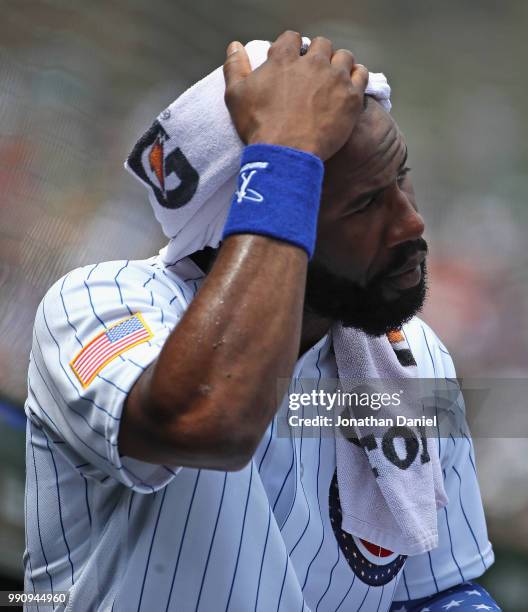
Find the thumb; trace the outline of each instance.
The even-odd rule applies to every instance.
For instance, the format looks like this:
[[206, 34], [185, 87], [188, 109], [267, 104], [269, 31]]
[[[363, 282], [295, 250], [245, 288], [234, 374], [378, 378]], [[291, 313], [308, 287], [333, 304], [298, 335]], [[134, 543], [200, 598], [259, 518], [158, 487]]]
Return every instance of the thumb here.
[[248, 76], [252, 72], [250, 62], [246, 50], [242, 44], [237, 41], [233, 41], [228, 46], [226, 51], [227, 55], [227, 58], [223, 66], [224, 78], [225, 78], [226, 88], [231, 87]]

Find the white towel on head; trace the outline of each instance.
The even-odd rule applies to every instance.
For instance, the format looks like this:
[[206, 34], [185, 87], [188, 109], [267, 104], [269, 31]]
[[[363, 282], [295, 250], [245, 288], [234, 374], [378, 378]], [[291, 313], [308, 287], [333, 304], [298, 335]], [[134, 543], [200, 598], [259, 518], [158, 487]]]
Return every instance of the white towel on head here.
[[[218, 247], [236, 183], [240, 157], [244, 146], [237, 134], [224, 102], [225, 82], [221, 66], [187, 90], [159, 115], [156, 121], [137, 143], [125, 164], [126, 168], [146, 185], [155, 215], [170, 243], [160, 251], [165, 263], [172, 263], [207, 246], [214, 248]], [[390, 111], [390, 88], [384, 74], [370, 73], [366, 93], [378, 99], [386, 110]], [[270, 43], [266, 41], [251, 41], [245, 46], [253, 70], [266, 60]], [[309, 44], [309, 39], [303, 38], [304, 42]]]

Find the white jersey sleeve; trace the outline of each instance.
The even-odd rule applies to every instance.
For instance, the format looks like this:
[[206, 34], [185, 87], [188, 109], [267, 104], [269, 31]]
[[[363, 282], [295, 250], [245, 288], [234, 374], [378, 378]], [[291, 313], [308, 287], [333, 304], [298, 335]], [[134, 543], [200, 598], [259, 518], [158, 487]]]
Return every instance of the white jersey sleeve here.
[[[408, 558], [395, 597], [395, 601], [417, 599], [429, 596], [482, 575], [495, 559], [488, 536], [477, 475], [473, 443], [464, 417], [461, 428], [448, 437], [437, 437], [445, 488], [449, 501], [438, 513], [439, 546], [428, 553]], [[404, 329], [422, 378], [437, 378], [456, 379], [456, 374], [453, 362], [447, 350], [430, 327], [415, 317]], [[465, 415], [462, 395], [459, 395], [460, 409]]]
[[119, 426], [126, 397], [137, 379], [158, 354], [171, 331], [180, 319], [193, 294], [190, 284], [172, 277], [153, 259], [143, 261], [118, 261], [88, 266], [73, 271], [53, 285], [43, 299], [36, 315], [30, 364], [26, 412], [29, 419], [51, 439], [60, 443], [61, 452], [82, 475], [104, 481], [111, 478], [138, 492], [150, 493], [166, 485], [178, 470], [175, 466], [155, 465], [120, 455], [118, 444]]

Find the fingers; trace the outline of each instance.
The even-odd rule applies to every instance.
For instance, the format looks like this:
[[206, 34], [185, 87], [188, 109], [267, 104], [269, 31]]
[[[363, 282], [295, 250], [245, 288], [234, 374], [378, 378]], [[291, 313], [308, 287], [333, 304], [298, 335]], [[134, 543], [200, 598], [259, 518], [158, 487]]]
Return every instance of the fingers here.
[[333, 55], [331, 61], [332, 66], [336, 68], [344, 70], [347, 74], [351, 73], [353, 68], [355, 65], [355, 59], [353, 53], [347, 50], [343, 49], [338, 49]]
[[281, 34], [271, 46], [268, 52], [268, 57], [284, 56], [293, 58], [299, 56], [302, 43], [302, 38], [300, 33], [295, 31], [287, 30]]
[[363, 94], [368, 83], [369, 73], [367, 69], [364, 65], [360, 64], [355, 64], [352, 70], [351, 77], [352, 84], [356, 88]]
[[332, 42], [328, 39], [321, 36], [316, 36], [312, 41], [307, 51], [306, 55], [313, 55], [318, 54], [322, 55], [327, 57], [329, 61], [332, 57], [333, 51], [333, 47]]
[[226, 89], [232, 87], [238, 82], [244, 79], [251, 73], [251, 65], [246, 50], [242, 44], [237, 41], [232, 41], [226, 49], [227, 58], [223, 66], [224, 77], [226, 85]]

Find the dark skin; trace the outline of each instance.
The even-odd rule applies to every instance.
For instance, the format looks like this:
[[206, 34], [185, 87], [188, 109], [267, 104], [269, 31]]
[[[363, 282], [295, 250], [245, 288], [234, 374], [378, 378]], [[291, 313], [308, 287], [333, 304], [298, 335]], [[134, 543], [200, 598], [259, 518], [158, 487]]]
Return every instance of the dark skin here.
[[[237, 470], [247, 465], [276, 411], [276, 379], [290, 376], [299, 354], [326, 333], [332, 322], [303, 313], [308, 258], [303, 249], [263, 236], [242, 234], [229, 237], [223, 243], [209, 274], [176, 328], [172, 332], [155, 362], [141, 375], [128, 396], [120, 427], [119, 446], [121, 453], [144, 461], [210, 469]], [[286, 31], [273, 45], [267, 63], [252, 73], [245, 52], [239, 43], [232, 43], [224, 69], [226, 80], [226, 102], [241, 139], [247, 143], [261, 142], [291, 146], [317, 155], [327, 163], [324, 193], [319, 222], [317, 257], [350, 278], [362, 280], [383, 266], [390, 244], [421, 232], [424, 225], [410, 200], [412, 188], [407, 185], [404, 197], [397, 180], [404, 144], [398, 131], [388, 154], [378, 155], [373, 144], [373, 158], [365, 165], [365, 151], [369, 151], [368, 126], [360, 128], [368, 113], [363, 112], [363, 95], [368, 75], [347, 50], [334, 51], [328, 39], [315, 38], [306, 56], [299, 57], [300, 34]], [[375, 179], [377, 187], [384, 187], [382, 213], [345, 214], [345, 204]]]
[[[424, 222], [417, 209], [414, 191], [407, 166], [407, 150], [403, 136], [394, 120], [377, 101], [370, 99], [366, 110], [361, 116], [353, 133], [343, 148], [325, 164], [325, 175], [318, 225], [317, 243], [313, 261], [320, 263], [340, 276], [363, 286], [380, 274], [390, 265], [393, 250], [402, 244], [420, 238], [424, 231]], [[302, 326], [301, 355], [330, 330], [333, 321], [316, 315], [305, 309]], [[401, 279], [388, 279], [382, 283], [386, 300], [397, 299], [400, 293], [397, 283]], [[405, 286], [415, 279], [404, 279]]]

